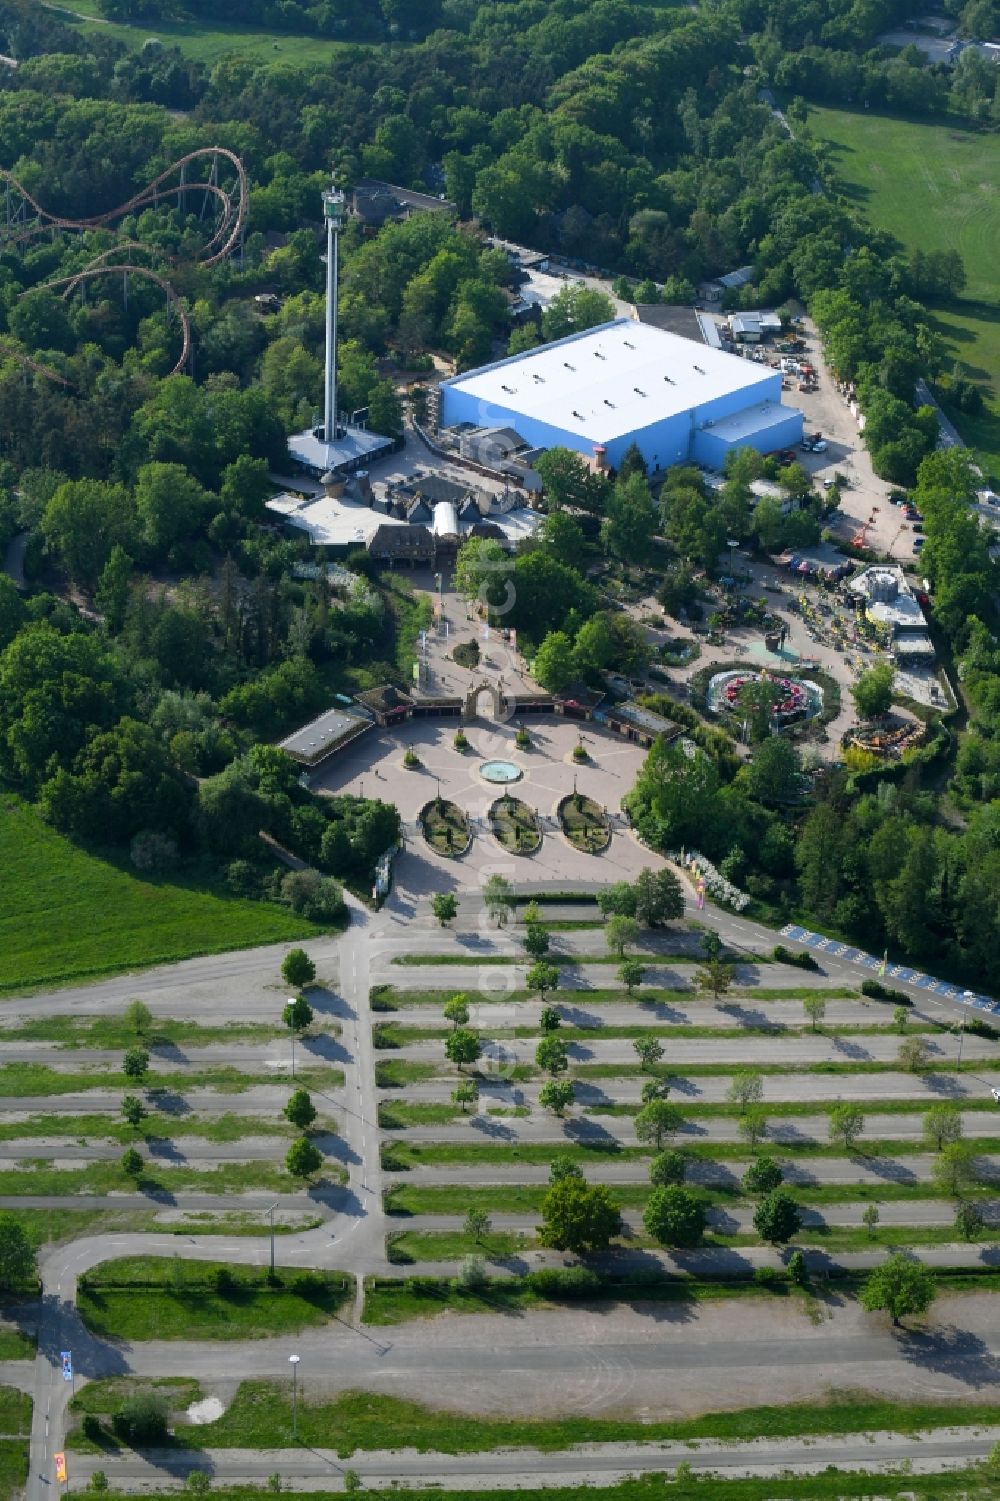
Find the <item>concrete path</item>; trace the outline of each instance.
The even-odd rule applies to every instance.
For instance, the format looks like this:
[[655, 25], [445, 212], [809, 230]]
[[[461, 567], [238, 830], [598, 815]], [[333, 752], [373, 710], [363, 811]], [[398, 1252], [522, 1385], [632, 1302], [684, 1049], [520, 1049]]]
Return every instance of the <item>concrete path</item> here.
[[978, 1458], [985, 1458], [1000, 1439], [1000, 1427], [930, 1429], [916, 1436], [888, 1433], [726, 1443], [711, 1439], [580, 1445], [555, 1453], [528, 1448], [456, 1455], [418, 1454], [408, 1450], [372, 1451], [341, 1458], [337, 1450], [299, 1447], [266, 1451], [229, 1449], [155, 1451], [145, 1458], [126, 1451], [118, 1456], [72, 1455], [73, 1476], [87, 1482], [96, 1469], [105, 1468], [112, 1486], [149, 1490], [161, 1482], [165, 1469], [174, 1478], [202, 1470], [222, 1485], [261, 1484], [277, 1470], [287, 1487], [296, 1491], [338, 1486], [347, 1467], [355, 1471], [366, 1487], [382, 1489], [394, 1483], [434, 1483], [445, 1488], [484, 1491], [544, 1485], [612, 1486], [634, 1474], [672, 1474], [681, 1463], [698, 1472], [732, 1478], [817, 1474], [832, 1465], [843, 1471], [895, 1469], [906, 1462], [916, 1474], [963, 1467]]
[[[934, 1158], [930, 1153], [915, 1153], [900, 1157], [819, 1157], [812, 1159], [792, 1159], [782, 1156], [779, 1148], [768, 1144], [760, 1153], [770, 1152], [780, 1164], [786, 1185], [793, 1189], [829, 1185], [867, 1185], [873, 1190], [872, 1197], [878, 1199], [878, 1188], [899, 1184], [913, 1186], [929, 1182]], [[550, 1179], [548, 1166], [514, 1162], [508, 1164], [420, 1165], [405, 1173], [385, 1173], [387, 1186], [438, 1187], [452, 1186], [487, 1187], [514, 1185], [547, 1185]], [[686, 1181], [708, 1187], [736, 1188], [750, 1164], [745, 1160], [729, 1161], [722, 1159], [688, 1158]], [[623, 1161], [610, 1157], [580, 1164], [587, 1180], [615, 1185], [648, 1183], [648, 1158]], [[982, 1177], [1000, 1180], [1000, 1154], [982, 1155], [976, 1159]]]

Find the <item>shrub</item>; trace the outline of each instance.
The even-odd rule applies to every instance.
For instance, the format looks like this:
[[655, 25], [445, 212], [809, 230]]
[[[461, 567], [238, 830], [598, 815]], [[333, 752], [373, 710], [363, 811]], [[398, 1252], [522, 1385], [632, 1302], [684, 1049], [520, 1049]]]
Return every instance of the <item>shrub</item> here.
[[453, 743], [455, 750], [464, 751], [469, 748], [469, 741], [463, 730], [459, 729], [455, 734], [453, 738]]
[[421, 764], [420, 759], [416, 752], [411, 748], [407, 748], [403, 758], [403, 764], [406, 769], [417, 769]]
[[454, 1285], [461, 1290], [479, 1290], [486, 1287], [490, 1281], [483, 1258], [470, 1254], [463, 1259], [459, 1271], [454, 1280]]
[[572, 756], [574, 761], [578, 763], [586, 762], [589, 758], [586, 747], [579, 741], [573, 748]]
[[531, 742], [531, 738], [529, 733], [525, 728], [521, 727], [516, 731], [515, 738], [515, 743], [518, 748], [523, 750], [530, 748]]
[[102, 1442], [104, 1431], [99, 1416], [92, 1412], [88, 1412], [83, 1415], [82, 1426], [82, 1431], [85, 1438], [92, 1442]]
[[806, 951], [791, 951], [781, 944], [776, 944], [773, 950], [773, 957], [775, 961], [795, 966], [805, 970], [818, 971], [820, 967], [812, 954]]
[[528, 1273], [524, 1279], [525, 1286], [531, 1291], [545, 1297], [583, 1298], [598, 1292], [603, 1284], [600, 1276], [593, 1269], [582, 1266], [539, 1268]]
[[346, 912], [341, 885], [330, 877], [322, 877], [316, 870], [307, 869], [299, 871], [290, 871], [281, 879], [281, 898], [289, 904], [294, 912], [314, 922], [331, 924], [340, 920]]
[[214, 1291], [218, 1294], [224, 1295], [233, 1292], [238, 1285], [237, 1280], [228, 1267], [220, 1266], [213, 1270], [210, 1280]]
[[808, 1285], [809, 1273], [805, 1258], [801, 1250], [795, 1250], [790, 1257], [787, 1266], [787, 1273], [790, 1280], [800, 1286]]
[[886, 986], [875, 980], [865, 980], [861, 986], [861, 993], [870, 998], [908, 1007], [913, 1004], [909, 996], [902, 992]]

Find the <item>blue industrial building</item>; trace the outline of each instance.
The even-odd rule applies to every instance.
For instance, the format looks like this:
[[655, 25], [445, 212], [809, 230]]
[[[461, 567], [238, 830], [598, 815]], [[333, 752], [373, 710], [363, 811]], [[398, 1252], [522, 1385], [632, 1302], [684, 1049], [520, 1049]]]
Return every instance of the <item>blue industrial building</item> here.
[[721, 470], [728, 452], [748, 445], [763, 453], [798, 444], [802, 435], [803, 413], [781, 405], [781, 373], [766, 367], [643, 323], [620, 319], [442, 382], [439, 426], [463, 435], [502, 428], [514, 429], [531, 449], [565, 446], [617, 469], [630, 445], [635, 442], [651, 472], [690, 461]]

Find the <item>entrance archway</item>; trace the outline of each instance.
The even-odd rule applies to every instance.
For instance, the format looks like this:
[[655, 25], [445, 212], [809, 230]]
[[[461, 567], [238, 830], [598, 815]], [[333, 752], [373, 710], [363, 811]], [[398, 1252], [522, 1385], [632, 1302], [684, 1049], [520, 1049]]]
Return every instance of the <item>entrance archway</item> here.
[[498, 721], [505, 717], [508, 706], [508, 701], [500, 688], [485, 680], [471, 686], [466, 696], [464, 706], [464, 717], [469, 720], [480, 717], [479, 705], [481, 696], [485, 693], [489, 697], [491, 717]]

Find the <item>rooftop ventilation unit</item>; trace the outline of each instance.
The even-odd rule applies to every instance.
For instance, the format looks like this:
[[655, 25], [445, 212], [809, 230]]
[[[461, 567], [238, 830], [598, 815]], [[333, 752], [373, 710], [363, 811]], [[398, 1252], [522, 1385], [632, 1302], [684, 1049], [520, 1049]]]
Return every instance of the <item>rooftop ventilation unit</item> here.
[[636, 346], [627, 339], [623, 341], [626, 348], [634, 350]]
[[582, 414], [574, 409], [572, 416], [577, 419], [581, 421], [585, 420]]
[[564, 361], [564, 367], [569, 370], [575, 371], [575, 367], [567, 361]]
[[704, 368], [694, 365], [693, 368], [696, 372], [701, 374], [705, 374]]
[[501, 384], [501, 389], [505, 392], [509, 394], [516, 394], [516, 388], [513, 388], [505, 384]]
[[607, 358], [600, 350], [594, 350], [595, 357], [603, 361]]
[[634, 386], [634, 390], [636, 394], [640, 395], [640, 397], [645, 397], [647, 393], [646, 393], [640, 388]]

